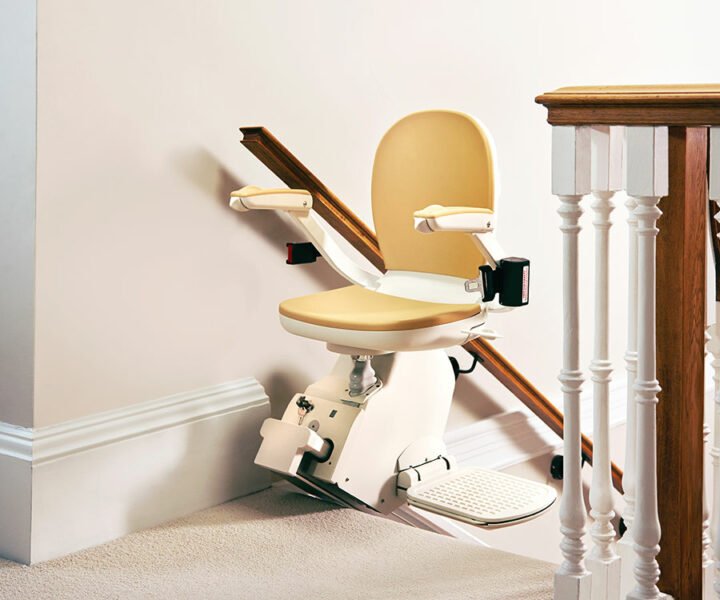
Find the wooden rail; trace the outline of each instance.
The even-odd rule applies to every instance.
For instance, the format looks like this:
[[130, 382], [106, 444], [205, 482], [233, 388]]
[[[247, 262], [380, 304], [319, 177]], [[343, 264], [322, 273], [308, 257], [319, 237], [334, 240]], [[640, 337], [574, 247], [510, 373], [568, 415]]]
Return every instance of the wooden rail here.
[[561, 88], [538, 96], [535, 101], [548, 109], [548, 123], [555, 125], [638, 125], [679, 126], [684, 127], [718, 125], [720, 121], [720, 84], [671, 85], [582, 86]]
[[[314, 196], [313, 209], [348, 241], [380, 271], [385, 271], [384, 263], [375, 234], [332, 192], [282, 144], [264, 127], [242, 127], [243, 145], [289, 187], [308, 190]], [[536, 415], [554, 432], [562, 438], [563, 432], [563, 416], [560, 410], [551, 402], [503, 356], [484, 339], [475, 339], [463, 346], [466, 351], [478, 357], [483, 367]], [[592, 465], [593, 447], [591, 440], [583, 435], [582, 442], [583, 455]], [[613, 485], [622, 493], [622, 471], [613, 463], [612, 468]]]

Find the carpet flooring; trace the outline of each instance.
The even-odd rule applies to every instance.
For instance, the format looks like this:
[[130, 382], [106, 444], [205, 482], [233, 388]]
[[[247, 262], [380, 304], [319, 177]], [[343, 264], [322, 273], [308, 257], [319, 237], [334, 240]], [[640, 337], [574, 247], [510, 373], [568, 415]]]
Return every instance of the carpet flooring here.
[[315, 600], [546, 600], [552, 598], [553, 565], [481, 547], [333, 505], [283, 489], [274, 488], [62, 558], [30, 566], [0, 560], [0, 598], [16, 600], [195, 599], [272, 600], [280, 599]]

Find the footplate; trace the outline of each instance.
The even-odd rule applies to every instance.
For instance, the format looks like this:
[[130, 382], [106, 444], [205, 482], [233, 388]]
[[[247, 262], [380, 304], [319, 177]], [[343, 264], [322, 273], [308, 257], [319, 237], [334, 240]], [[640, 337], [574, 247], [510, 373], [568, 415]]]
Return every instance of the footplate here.
[[415, 483], [406, 490], [407, 500], [410, 505], [451, 518], [483, 527], [500, 527], [514, 524], [529, 520], [543, 513], [553, 504], [557, 497], [554, 489], [546, 485], [498, 472], [478, 468], [450, 469], [446, 475]]

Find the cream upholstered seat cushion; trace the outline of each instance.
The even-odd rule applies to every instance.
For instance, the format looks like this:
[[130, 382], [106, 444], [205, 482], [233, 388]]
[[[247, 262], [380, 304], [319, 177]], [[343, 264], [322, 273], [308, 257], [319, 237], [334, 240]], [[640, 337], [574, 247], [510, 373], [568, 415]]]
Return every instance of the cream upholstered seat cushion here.
[[333, 290], [286, 300], [279, 305], [280, 315], [302, 322], [325, 327], [359, 331], [396, 331], [421, 329], [460, 321], [480, 314], [481, 308], [478, 304], [449, 304], [419, 301], [381, 293], [353, 285]]

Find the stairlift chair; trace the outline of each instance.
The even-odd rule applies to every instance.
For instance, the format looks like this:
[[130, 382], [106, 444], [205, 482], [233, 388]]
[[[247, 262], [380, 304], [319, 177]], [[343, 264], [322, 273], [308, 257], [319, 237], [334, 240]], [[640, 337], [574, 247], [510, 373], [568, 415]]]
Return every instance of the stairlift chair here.
[[306, 190], [243, 188], [231, 194], [230, 205], [236, 210], [284, 210], [302, 228], [319, 253], [353, 285], [284, 301], [279, 305], [280, 323], [290, 333], [326, 343], [329, 350], [339, 356], [332, 372], [293, 397], [281, 420], [268, 418], [261, 427], [262, 442], [255, 462], [284, 476], [303, 488], [357, 508], [388, 513], [405, 503], [488, 528], [516, 523], [543, 513], [555, 500], [555, 491], [547, 486], [493, 471], [459, 468], [442, 441], [457, 376], [445, 350], [477, 337], [496, 338], [496, 334], [485, 325], [490, 312], [528, 304], [529, 262], [506, 257], [494, 238], [497, 187], [493, 143], [487, 131], [476, 120], [462, 113], [438, 110], [415, 113], [400, 120], [384, 136], [376, 152], [372, 180], [372, 207], [375, 226], [387, 273], [379, 275], [364, 270], [341, 250], [312, 211], [313, 197]]

